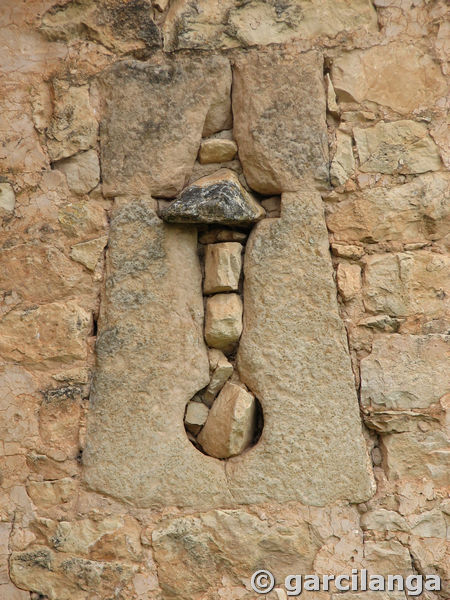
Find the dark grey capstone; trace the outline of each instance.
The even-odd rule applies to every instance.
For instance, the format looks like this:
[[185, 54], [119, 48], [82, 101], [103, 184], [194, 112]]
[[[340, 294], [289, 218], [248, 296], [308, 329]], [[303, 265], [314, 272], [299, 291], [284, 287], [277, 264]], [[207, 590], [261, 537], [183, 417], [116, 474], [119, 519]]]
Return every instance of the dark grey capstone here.
[[161, 211], [160, 215], [163, 220], [169, 223], [194, 223], [248, 226], [264, 217], [265, 212], [255, 199], [236, 183], [229, 181], [221, 181], [202, 186], [192, 185], [186, 188], [171, 204]]

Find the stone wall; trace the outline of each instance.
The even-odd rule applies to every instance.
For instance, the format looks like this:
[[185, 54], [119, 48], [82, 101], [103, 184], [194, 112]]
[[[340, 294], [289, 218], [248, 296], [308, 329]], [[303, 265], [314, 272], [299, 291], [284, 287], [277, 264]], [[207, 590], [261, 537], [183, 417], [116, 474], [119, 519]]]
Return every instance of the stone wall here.
[[[372, 574], [439, 574], [443, 589], [423, 592], [425, 600], [449, 598], [450, 554], [448, 328], [449, 262], [448, 248], [450, 157], [447, 131], [449, 26], [445, 0], [62, 0], [2, 0], [0, 14], [0, 558], [0, 600], [249, 600], [258, 597], [249, 585], [253, 571], [267, 568], [277, 577], [271, 600], [286, 600], [283, 579], [288, 574], [339, 574], [365, 568]], [[301, 594], [312, 600], [406, 600], [406, 591], [348, 594], [333, 590]]]

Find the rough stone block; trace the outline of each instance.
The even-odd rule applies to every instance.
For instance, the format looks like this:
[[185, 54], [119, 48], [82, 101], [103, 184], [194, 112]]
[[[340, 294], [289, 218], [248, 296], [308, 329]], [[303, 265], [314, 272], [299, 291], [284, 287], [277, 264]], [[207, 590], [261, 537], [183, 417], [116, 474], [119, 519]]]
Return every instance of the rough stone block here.
[[203, 287], [204, 294], [211, 294], [219, 292], [233, 291], [237, 291], [242, 267], [242, 260], [241, 256], [243, 248], [241, 244], [233, 242], [225, 243], [211, 244], [206, 246], [205, 257], [205, 277]]
[[355, 264], [339, 263], [337, 270], [337, 281], [338, 289], [344, 301], [348, 301], [358, 296], [361, 292], [361, 270], [360, 266]]
[[251, 51], [241, 55], [236, 59], [233, 72], [233, 85], [232, 96], [234, 121], [233, 130], [239, 150], [239, 155], [247, 182], [256, 191], [265, 194], [273, 194], [301, 189], [305, 178], [311, 177], [323, 185], [328, 179], [328, 143], [326, 121], [326, 102], [323, 81], [322, 57], [316, 52], [303, 53], [274, 48], [267, 51]]
[[87, 194], [98, 185], [100, 178], [100, 168], [98, 156], [96, 150], [89, 150], [58, 162], [54, 167], [64, 173], [66, 177], [69, 189], [78, 194]]
[[230, 162], [235, 156], [237, 152], [237, 144], [232, 140], [213, 138], [202, 142], [201, 145], [199, 155], [199, 162], [202, 164]]
[[220, 350], [213, 348], [208, 349], [208, 354], [210, 373], [210, 381], [205, 391], [202, 395], [203, 401], [210, 407], [214, 399], [227, 381], [233, 373], [233, 365], [228, 361], [223, 353]]
[[227, 382], [214, 402], [202, 431], [197, 439], [205, 452], [209, 455], [218, 458], [227, 458], [239, 454], [248, 447], [252, 440], [254, 434], [256, 421], [255, 402], [253, 395], [235, 383]]
[[7, 183], [0, 183], [0, 211], [4, 211], [6, 213], [13, 213], [15, 206], [15, 195], [14, 190], [11, 184]]
[[226, 353], [231, 352], [234, 348], [239, 340], [242, 330], [242, 310], [243, 312], [242, 300], [238, 294], [217, 294], [208, 298], [206, 304], [205, 327], [205, 338], [208, 345], [213, 348], [217, 348]]
[[192, 401], [188, 403], [184, 420], [186, 428], [195, 435], [197, 435], [207, 420], [209, 411], [207, 406], [201, 402]]

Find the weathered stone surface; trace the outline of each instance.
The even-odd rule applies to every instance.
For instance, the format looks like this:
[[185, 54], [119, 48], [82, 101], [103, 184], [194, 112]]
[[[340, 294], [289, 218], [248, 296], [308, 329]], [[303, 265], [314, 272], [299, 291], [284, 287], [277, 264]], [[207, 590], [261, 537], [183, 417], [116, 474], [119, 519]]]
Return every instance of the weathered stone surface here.
[[100, 179], [100, 167], [97, 152], [94, 150], [89, 150], [75, 155], [67, 159], [60, 161], [55, 165], [57, 169], [63, 172], [66, 177], [69, 189], [78, 194], [86, 194], [96, 187]]
[[410, 242], [439, 239], [445, 236], [450, 226], [450, 180], [444, 172], [419, 176], [410, 182], [391, 188], [382, 187], [365, 189], [364, 191], [347, 194], [343, 201], [329, 206], [327, 221], [328, 228], [333, 232], [335, 240], [376, 242], [391, 240]]
[[237, 291], [242, 267], [242, 259], [241, 257], [243, 248], [241, 244], [234, 242], [211, 244], [206, 246], [205, 255], [205, 276], [203, 286], [204, 294], [211, 294], [219, 292], [232, 291]]
[[51, 481], [30, 481], [27, 485], [27, 492], [33, 503], [37, 506], [46, 508], [66, 503], [73, 499], [76, 487], [76, 483], [74, 479], [68, 477], [59, 480]]
[[432, 430], [425, 432], [409, 432], [388, 434], [382, 436], [382, 447], [386, 460], [388, 478], [395, 480], [421, 479], [425, 478], [434, 482], [436, 486], [448, 487], [449, 477], [448, 438], [444, 431]]
[[250, 187], [261, 193], [272, 194], [300, 189], [304, 178], [310, 176], [323, 184], [328, 178], [328, 146], [325, 116], [326, 110], [322, 58], [317, 52], [302, 53], [275, 48], [264, 52], [251, 51], [239, 56], [234, 63], [232, 97], [234, 122], [233, 129], [246, 179]]
[[197, 252], [196, 231], [191, 228], [164, 225], [145, 201], [129, 201], [115, 211], [112, 219], [107, 260], [107, 281], [97, 343], [98, 368], [92, 391], [92, 407], [89, 415], [86, 448], [83, 454], [85, 479], [91, 487], [142, 506], [182, 505], [200, 507], [222, 504], [231, 501], [222, 464], [202, 454], [187, 440], [183, 422], [187, 402], [209, 382], [209, 365], [202, 332], [203, 302], [201, 291], [201, 272]]
[[423, 173], [429, 171], [435, 171], [441, 168], [441, 161], [438, 148], [430, 136], [425, 124], [409, 120], [402, 120], [394, 122], [380, 122], [374, 126], [365, 129], [357, 128], [353, 130], [360, 162], [360, 170], [364, 172], [398, 173]]
[[[272, 520], [239, 510], [217, 510], [194, 516], [188, 516], [170, 520], [162, 524], [153, 532], [152, 539], [162, 590], [165, 595], [187, 600], [203, 597], [209, 598], [218, 597], [215, 591], [225, 578], [238, 586], [236, 598], [242, 597], [244, 582], [249, 582], [249, 573], [253, 573], [261, 564], [275, 574], [280, 581], [289, 573], [311, 572], [313, 558], [318, 546], [318, 540], [309, 526], [296, 515], [286, 514]], [[255, 598], [254, 592], [247, 598]], [[188, 539], [190, 543], [179, 543]]]
[[288, 42], [292, 40], [307, 40], [323, 36], [335, 36], [340, 32], [351, 32], [361, 29], [377, 31], [376, 13], [372, 5], [365, 0], [354, 0], [350, 5], [343, 0], [314, 0], [310, 3], [303, 0], [289, 0], [281, 5], [273, 0], [266, 2], [256, 0], [243, 4], [234, 0], [201, 0], [194, 5], [184, 1], [172, 2], [164, 26], [166, 45], [169, 50], [188, 48], [215, 49], [242, 46], [262, 45]]
[[450, 260], [448, 256], [423, 250], [423, 251], [373, 255], [365, 258], [364, 281], [364, 302], [367, 309], [372, 312], [380, 312], [399, 317], [417, 314], [426, 314], [430, 319], [444, 316], [448, 310], [448, 299], [446, 290], [449, 288]]
[[206, 453], [217, 458], [228, 458], [241, 453], [248, 447], [252, 440], [254, 434], [256, 421], [255, 401], [254, 396], [240, 386], [231, 382], [227, 382], [222, 389], [209, 412], [208, 418], [200, 434], [197, 439]]
[[379, 532], [384, 531], [409, 531], [409, 527], [405, 519], [395, 511], [391, 511], [381, 508], [366, 513], [361, 516], [361, 527], [365, 530], [374, 530]]
[[14, 190], [11, 184], [7, 183], [0, 183], [0, 211], [6, 213], [6, 214], [14, 212], [15, 204], [15, 195]]
[[105, 247], [107, 243], [107, 236], [102, 236], [102, 237], [77, 244], [72, 247], [70, 255], [72, 259], [84, 265], [89, 270], [93, 271], [98, 263]]
[[361, 292], [361, 270], [360, 265], [344, 263], [339, 263], [337, 270], [337, 281], [338, 289], [344, 301], [348, 301], [358, 296]]
[[[175, 58], [167, 58], [143, 62], [130, 60], [119, 62], [102, 74], [100, 81], [100, 94], [103, 100], [103, 115], [100, 134], [103, 192], [110, 196], [132, 192], [140, 194], [144, 192], [161, 197], [172, 197], [179, 193], [188, 180], [198, 153], [202, 135], [208, 135], [230, 124], [226, 122], [230, 107], [231, 70], [227, 59], [221, 57]], [[203, 132], [208, 124], [208, 134]]]
[[56, 161], [70, 156], [82, 150], [87, 150], [96, 146], [97, 140], [98, 123], [95, 117], [94, 110], [90, 102], [89, 85], [73, 86], [67, 81], [61, 80], [55, 80], [53, 84], [55, 108], [50, 126], [47, 131], [47, 147], [51, 160]]
[[170, 223], [198, 223], [232, 225], [245, 227], [263, 218], [265, 214], [264, 210], [253, 197], [244, 189], [235, 173], [227, 169], [221, 169], [214, 174], [201, 178], [185, 189], [175, 201], [161, 211], [162, 219]]
[[237, 144], [232, 140], [214, 138], [212, 139], [204, 140], [201, 144], [199, 155], [199, 162], [202, 164], [227, 162], [233, 160], [237, 152]]
[[449, 341], [446, 336], [440, 335], [418, 336], [393, 334], [380, 337], [374, 340], [371, 354], [361, 361], [361, 401], [364, 406], [374, 411], [395, 410], [410, 410], [428, 408], [437, 403], [450, 388], [450, 374], [448, 364]]
[[207, 406], [201, 402], [192, 401], [188, 403], [184, 420], [186, 428], [195, 435], [198, 434], [201, 429], [207, 420], [209, 411]]
[[233, 373], [233, 365], [227, 360], [225, 356], [220, 350], [213, 348], [209, 348], [208, 351], [209, 366], [210, 372], [210, 381], [205, 391], [202, 395], [203, 401], [209, 406], [211, 406], [212, 402], [224, 385], [226, 381], [230, 378]]
[[355, 167], [355, 162], [352, 147], [352, 140], [351, 136], [341, 131], [337, 130], [336, 133], [336, 152], [333, 158], [330, 169], [330, 175], [331, 183], [336, 186], [344, 184], [351, 176]]
[[78, 305], [75, 301], [71, 300], [64, 304], [57, 302], [43, 305], [25, 310], [14, 310], [8, 313], [0, 322], [0, 356], [4, 359], [32, 365], [39, 369], [43, 368], [52, 362], [72, 363], [75, 359], [85, 360], [87, 356], [87, 338], [92, 328], [92, 318], [90, 314]]
[[373, 47], [367, 50], [349, 52], [342, 55], [333, 61], [331, 73], [333, 84], [339, 100], [360, 102], [369, 101], [387, 106], [405, 115], [420, 107], [430, 107], [441, 97], [446, 94], [447, 87], [439, 65], [430, 55], [424, 54], [420, 48], [402, 43], [393, 43]]
[[238, 367], [241, 379], [261, 403], [264, 415], [264, 429], [261, 439], [251, 451], [228, 461], [227, 470], [234, 498], [258, 502], [270, 499], [280, 501], [299, 499], [309, 504], [320, 505], [343, 497], [356, 503], [371, 496], [373, 488], [367, 454], [362, 436], [355, 390], [343, 325], [339, 317], [321, 198], [315, 192], [283, 195], [281, 218], [263, 221], [253, 230], [247, 246], [244, 267], [244, 294], [245, 300], [244, 329], [238, 352]]
[[79, 431], [80, 427], [81, 405], [81, 390], [76, 386], [65, 386], [65, 387], [49, 390], [44, 394], [44, 398], [39, 409], [39, 428], [41, 439], [45, 441], [47, 448], [52, 450], [54, 456], [64, 460], [68, 458], [75, 459], [79, 452], [80, 448]]
[[64, 4], [57, 4], [48, 10], [43, 17], [40, 29], [50, 40], [63, 40], [67, 42], [79, 38], [86, 40], [97, 40], [109, 49], [125, 53], [137, 50], [154, 48], [161, 45], [161, 36], [159, 30], [152, 17], [152, 6], [150, 0], [133, 0], [124, 3], [120, 0], [72, 0]]
[[217, 294], [208, 298], [206, 304], [205, 327], [205, 338], [208, 345], [213, 348], [217, 348], [226, 353], [231, 352], [234, 348], [239, 340], [242, 330], [242, 317], [243, 307], [241, 297], [237, 294]]
[[199, 234], [199, 242], [203, 244], [208, 244], [222, 242], [245, 242], [248, 236], [248, 232], [240, 231], [225, 228], [213, 227], [205, 232]]

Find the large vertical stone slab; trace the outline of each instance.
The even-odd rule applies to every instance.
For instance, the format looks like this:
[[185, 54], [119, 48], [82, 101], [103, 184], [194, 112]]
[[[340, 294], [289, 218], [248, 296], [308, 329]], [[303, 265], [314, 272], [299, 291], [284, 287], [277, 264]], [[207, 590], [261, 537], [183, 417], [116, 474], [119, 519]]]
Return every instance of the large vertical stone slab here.
[[147, 62], [132, 60], [120, 61], [104, 72], [99, 80], [99, 90], [102, 107], [102, 117], [100, 129], [101, 158], [104, 193], [110, 196], [145, 192], [158, 197], [175, 197], [187, 182], [192, 170], [200, 145], [202, 134], [209, 135], [231, 125], [231, 103], [230, 99], [231, 71], [228, 59], [219, 56], [163, 58], [158, 56]]
[[373, 493], [373, 481], [361, 428], [358, 406], [343, 323], [339, 317], [321, 198], [316, 192], [307, 191], [300, 193], [282, 195], [281, 219], [267, 219], [259, 223], [250, 236], [245, 254], [244, 313], [244, 328], [238, 352], [238, 367], [241, 379], [261, 402], [264, 414], [264, 429], [259, 442], [253, 449], [228, 461], [227, 468], [230, 489], [236, 501], [249, 502], [302, 500], [306, 504], [321, 505], [342, 499], [354, 502], [366, 501]]
[[308, 177], [323, 185], [328, 180], [328, 145], [326, 119], [326, 104], [323, 80], [323, 59], [318, 52], [301, 53], [295, 49], [281, 49], [277, 47], [264, 51], [258, 50], [239, 55], [234, 64], [232, 98], [234, 122], [233, 132], [239, 149], [239, 155], [248, 184], [257, 191], [264, 194], [274, 194], [302, 189], [304, 179]]
[[85, 479], [92, 488], [144, 507], [170, 505], [205, 507], [225, 504], [230, 502], [223, 465], [220, 461], [203, 455], [190, 443], [185, 434], [183, 420], [186, 404], [195, 393], [209, 383], [209, 364], [202, 331], [203, 319], [203, 302], [201, 290], [201, 272], [197, 252], [196, 230], [190, 227], [162, 224], [148, 202], [141, 200], [127, 203], [116, 209], [112, 219], [107, 262], [107, 277], [97, 344], [97, 371], [91, 398], [86, 449], [84, 455]]

